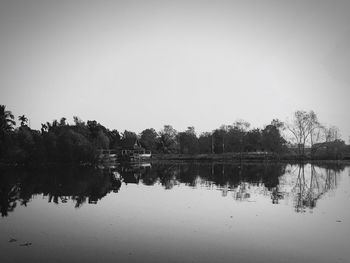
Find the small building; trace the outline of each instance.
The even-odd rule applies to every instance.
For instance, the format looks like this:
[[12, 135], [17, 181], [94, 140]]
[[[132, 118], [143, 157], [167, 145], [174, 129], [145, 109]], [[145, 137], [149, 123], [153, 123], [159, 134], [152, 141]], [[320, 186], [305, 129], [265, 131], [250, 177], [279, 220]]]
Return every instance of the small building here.
[[122, 149], [120, 158], [125, 161], [134, 161], [151, 158], [151, 152], [142, 147], [138, 139], [133, 140], [135, 141], [130, 141], [128, 144], [130, 145], [124, 145], [124, 149]]
[[343, 159], [343, 158], [348, 156], [348, 148], [344, 141], [340, 140], [335, 140], [335, 141], [319, 143], [314, 144], [312, 147], [312, 152], [315, 157], [325, 158], [330, 159], [328, 158], [335, 159]]

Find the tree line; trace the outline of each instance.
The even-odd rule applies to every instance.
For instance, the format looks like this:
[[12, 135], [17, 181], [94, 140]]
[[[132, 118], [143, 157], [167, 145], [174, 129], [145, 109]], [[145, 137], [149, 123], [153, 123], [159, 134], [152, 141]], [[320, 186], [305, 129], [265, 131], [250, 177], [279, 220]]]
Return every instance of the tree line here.
[[112, 149], [118, 151], [132, 148], [136, 142], [154, 154], [213, 154], [259, 152], [269, 152], [277, 155], [292, 154], [305, 157], [308, 146], [312, 149], [310, 154], [315, 155], [326, 147], [326, 156], [333, 158], [335, 153], [347, 154], [348, 148], [340, 138], [338, 129], [333, 126], [327, 128], [319, 122], [317, 116], [314, 112], [296, 111], [291, 121], [283, 122], [277, 119], [273, 119], [270, 124], [266, 125], [261, 129], [255, 128], [251, 129], [249, 123], [243, 120], [239, 120], [230, 125], [224, 125], [210, 132], [204, 132], [198, 135], [193, 127], [189, 127], [184, 131], [179, 132], [170, 125], [165, 125], [160, 131], [150, 128], [143, 130], [140, 134], [126, 130], [122, 132], [111, 130], [94, 120], [83, 121], [78, 117], [73, 117], [74, 124], [68, 124], [66, 117], [50, 122], [42, 123], [40, 130], [31, 129], [28, 125], [28, 118], [24, 115], [18, 116], [18, 126], [16, 126], [16, 118], [4, 105], [0, 105], [0, 161], [7, 163], [18, 163], [22, 164], [31, 163], [95, 163], [98, 149]]

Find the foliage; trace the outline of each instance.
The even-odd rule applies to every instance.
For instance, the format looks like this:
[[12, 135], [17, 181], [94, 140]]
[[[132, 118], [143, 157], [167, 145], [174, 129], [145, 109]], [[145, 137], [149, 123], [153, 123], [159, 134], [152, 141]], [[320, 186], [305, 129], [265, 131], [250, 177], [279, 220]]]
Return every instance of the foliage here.
[[173, 153], [177, 152], [177, 148], [178, 146], [176, 138], [177, 138], [177, 131], [170, 125], [164, 125], [164, 128], [159, 132], [158, 149], [163, 153]]
[[[28, 125], [28, 119], [24, 114], [18, 117], [21, 126], [15, 128], [14, 116], [4, 105], [0, 105], [0, 162], [24, 164], [49, 163], [70, 163], [74, 164], [95, 163], [98, 149], [113, 149], [118, 151], [133, 148], [135, 144], [155, 153], [176, 154], [206, 154], [239, 153], [242, 157], [242, 153], [267, 152], [281, 155], [290, 151], [293, 147], [292, 141], [298, 146], [298, 154], [302, 156], [306, 155], [305, 146], [308, 142], [311, 146], [310, 157], [321, 158], [341, 158], [349, 156], [349, 146], [340, 140], [339, 129], [333, 126], [327, 127], [320, 124], [318, 117], [313, 111], [295, 111], [292, 121], [284, 123], [276, 119], [262, 129], [250, 128], [250, 124], [243, 120], [239, 120], [229, 125], [223, 125], [211, 132], [204, 132], [198, 136], [192, 126], [181, 132], [176, 131], [171, 125], [166, 125], [158, 132], [152, 128], [145, 129], [138, 135], [134, 132], [126, 130], [121, 134], [116, 130], [110, 130], [94, 120], [83, 121], [77, 116], [73, 116], [74, 124], [70, 125], [65, 117], [51, 122], [42, 123], [40, 131], [31, 129]], [[281, 134], [286, 127], [294, 139], [288, 142]]]
[[13, 128], [16, 124], [14, 120], [14, 116], [11, 111], [7, 111], [5, 105], [0, 105], [0, 136], [3, 138], [5, 134], [5, 133], [10, 132], [14, 129]]
[[261, 135], [261, 144], [263, 149], [267, 151], [275, 152], [276, 153], [280, 153], [282, 150], [286, 142], [284, 138], [282, 136], [280, 130], [283, 126], [283, 123], [279, 122], [280, 121], [273, 120], [270, 125], [268, 125], [262, 130]]
[[123, 149], [133, 149], [134, 146], [138, 139], [136, 133], [133, 133], [135, 132], [125, 130], [123, 134], [122, 135], [121, 141], [121, 145]]
[[158, 133], [153, 128], [149, 128], [142, 131], [140, 135], [140, 142], [143, 147], [153, 152], [156, 152], [157, 150], [158, 137]]
[[28, 118], [24, 115], [22, 115], [18, 117], [19, 122], [20, 120], [20, 125], [23, 126], [27, 126], [28, 120]]
[[213, 138], [212, 133], [206, 132], [200, 135], [198, 139], [198, 144], [199, 152], [202, 153], [213, 153]]
[[178, 139], [180, 153], [187, 154], [193, 154], [198, 153], [199, 146], [198, 143], [198, 139], [195, 132], [195, 128], [193, 127], [188, 127], [186, 131], [178, 133], [177, 137]]

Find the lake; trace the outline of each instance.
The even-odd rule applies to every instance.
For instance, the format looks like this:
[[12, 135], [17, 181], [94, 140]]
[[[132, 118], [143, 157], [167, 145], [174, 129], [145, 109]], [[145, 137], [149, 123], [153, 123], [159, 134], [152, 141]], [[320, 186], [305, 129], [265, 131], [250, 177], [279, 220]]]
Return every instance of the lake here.
[[2, 169], [0, 176], [1, 215], [0, 220], [0, 262], [328, 262], [350, 262], [350, 167], [339, 164], [319, 165], [272, 164], [173, 163], [169, 162], [96, 169], [88, 168], [60, 168], [40, 170], [26, 169]]

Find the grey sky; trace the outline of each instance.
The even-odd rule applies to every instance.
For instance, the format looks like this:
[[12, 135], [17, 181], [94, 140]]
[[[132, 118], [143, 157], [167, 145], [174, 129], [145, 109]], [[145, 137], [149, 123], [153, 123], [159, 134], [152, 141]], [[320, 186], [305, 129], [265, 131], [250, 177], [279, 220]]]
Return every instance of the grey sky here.
[[171, 124], [180, 131], [191, 125], [195, 126], [198, 131], [209, 131], [223, 124], [230, 124], [239, 118], [247, 119], [255, 127], [261, 127], [275, 118], [285, 119], [298, 109], [315, 110], [323, 123], [337, 125], [346, 141], [350, 135], [350, 123], [348, 119], [350, 91], [350, 1], [148, 1], [0, 1], [0, 103], [5, 105], [17, 115], [25, 114], [30, 118], [32, 127], [39, 128], [41, 123], [65, 116], [71, 121], [74, 114], [85, 120], [95, 119], [109, 128], [134, 130], [138, 132], [149, 127], [160, 129], [163, 124]]

